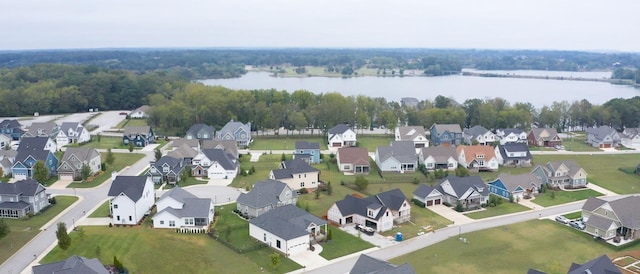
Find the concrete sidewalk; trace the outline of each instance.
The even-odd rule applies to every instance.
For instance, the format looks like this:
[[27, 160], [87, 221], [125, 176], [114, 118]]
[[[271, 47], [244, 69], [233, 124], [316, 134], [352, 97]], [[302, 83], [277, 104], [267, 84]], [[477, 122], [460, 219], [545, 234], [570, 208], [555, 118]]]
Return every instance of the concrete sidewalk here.
[[76, 226], [108, 226], [111, 222], [111, 218], [105, 217], [103, 218], [83, 218], [79, 220], [76, 222]]
[[306, 250], [308, 251], [302, 253], [289, 256], [289, 258], [303, 267], [303, 269], [314, 269], [328, 264], [328, 260], [327, 260], [319, 255], [323, 249], [322, 245], [316, 244], [312, 247], [314, 247], [314, 251]]
[[434, 211], [437, 214], [441, 216], [454, 222], [453, 225], [458, 225], [470, 223], [477, 221], [468, 217], [463, 214], [452, 209], [444, 205], [440, 204], [441, 205], [436, 205], [427, 207], [427, 209]]
[[601, 187], [592, 183], [589, 183], [585, 186], [587, 186], [587, 188], [594, 190], [603, 194], [606, 196], [615, 196], [620, 195], [616, 193]]

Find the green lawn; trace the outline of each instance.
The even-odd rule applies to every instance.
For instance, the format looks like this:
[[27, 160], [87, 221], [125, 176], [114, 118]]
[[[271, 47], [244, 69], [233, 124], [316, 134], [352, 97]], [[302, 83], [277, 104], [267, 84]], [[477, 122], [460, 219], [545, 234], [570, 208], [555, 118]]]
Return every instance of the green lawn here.
[[360, 134], [357, 139], [358, 146], [361, 147], [367, 148], [369, 152], [375, 152], [377, 147], [382, 146], [389, 146], [392, 140], [393, 141], [395, 136], [391, 135], [368, 135]]
[[[468, 239], [467, 243], [462, 242], [456, 237], [452, 237], [444, 241], [409, 254], [392, 259], [390, 263], [399, 264], [408, 263], [421, 273], [453, 273], [477, 273], [526, 273], [529, 268], [534, 268], [549, 273], [566, 273], [572, 262], [583, 263], [603, 254], [609, 254], [618, 252], [609, 247], [602, 244], [595, 244], [590, 236], [580, 231], [561, 225], [549, 220], [533, 220], [512, 225], [463, 234], [462, 237]], [[628, 247], [632, 249], [638, 247]]]
[[356, 252], [364, 250], [375, 246], [359, 238], [337, 228], [329, 225], [329, 228], [332, 232], [332, 240], [328, 242], [322, 244], [323, 250], [319, 255], [328, 260], [329, 260], [347, 255]]
[[55, 196], [57, 203], [53, 205], [43, 212], [27, 220], [9, 219], [4, 219], [11, 231], [8, 235], [0, 240], [0, 262], [4, 262], [6, 260], [40, 232], [40, 228], [72, 204], [78, 200], [78, 198], [73, 196]]
[[582, 216], [582, 211], [578, 211], [576, 212], [565, 214], [564, 215], [565, 217], [571, 220], [581, 218]]
[[[532, 202], [545, 207], [567, 203], [586, 199], [590, 197], [596, 197], [604, 195], [598, 192], [591, 189], [583, 189], [585, 190], [569, 191], [558, 191], [548, 190], [544, 193], [537, 195], [535, 199], [532, 200]], [[551, 192], [555, 193], [555, 197], [553, 199]]]
[[395, 236], [397, 232], [401, 232], [403, 235], [403, 239], [407, 239], [418, 236], [418, 233], [427, 232], [445, 227], [451, 224], [451, 221], [439, 215], [427, 208], [422, 208], [414, 204], [411, 204], [411, 222], [406, 222], [395, 227], [391, 230], [383, 233], [382, 234], [386, 236]]
[[474, 219], [479, 219], [491, 217], [524, 211], [529, 210], [529, 208], [516, 203], [511, 203], [505, 200], [502, 204], [494, 207], [486, 207], [485, 210], [473, 212], [472, 213], [464, 214], [468, 217]]
[[567, 151], [589, 151], [600, 152], [603, 151], [590, 145], [585, 142], [585, 140], [584, 136], [579, 138], [563, 139], [563, 145]]
[[97, 218], [108, 217], [110, 213], [110, 210], [109, 199], [102, 204], [94, 211], [89, 215], [89, 218]]
[[184, 187], [194, 185], [206, 184], [209, 182], [205, 180], [200, 180], [194, 177], [189, 177], [185, 182], [181, 182], [178, 184], [180, 187]]
[[[226, 273], [259, 273], [262, 268], [265, 272], [278, 273], [285, 273], [301, 267], [285, 257], [281, 257], [280, 268], [272, 272], [269, 255], [273, 252], [267, 248], [245, 254], [238, 254], [204, 234], [180, 234], [171, 229], [155, 229], [140, 227], [110, 227], [83, 227], [85, 237], [81, 239], [79, 233], [71, 233], [72, 241], [70, 248], [65, 252], [56, 246], [40, 263], [48, 263], [65, 259], [73, 254], [88, 257], [98, 257], [104, 264], [111, 264], [115, 255], [129, 269], [129, 273], [219, 273], [222, 269]], [[100, 256], [96, 254], [96, 248], [100, 246]]]
[[[145, 154], [131, 153], [113, 153], [115, 160], [112, 165], [107, 165], [106, 171], [97, 176], [93, 180], [86, 182], [75, 182], [68, 185], [67, 188], [91, 188], [100, 185], [110, 177], [112, 171], [120, 171], [125, 167], [133, 164], [143, 158]], [[107, 153], [101, 153], [101, 158], [104, 163]]]
[[[92, 136], [92, 138], [90, 142], [81, 144], [79, 146], [83, 147], [87, 147], [99, 149], [106, 149], [110, 148], [115, 149], [128, 149], [128, 146], [126, 146], [121, 142], [123, 141], [122, 137], [103, 136], [97, 137], [99, 136]], [[100, 139], [99, 141], [97, 140]]]
[[287, 136], [282, 134], [286, 134], [286, 132], [281, 132], [281, 136], [256, 136], [253, 138], [253, 142], [250, 147], [253, 150], [294, 150], [296, 141], [302, 141], [320, 143], [320, 150], [327, 150], [326, 140], [321, 136], [313, 135], [315, 136], [295, 135], [291, 135]]
[[[254, 174], [245, 176], [241, 175], [236, 176], [230, 185], [233, 187], [244, 188], [248, 186], [251, 187], [255, 182], [264, 180], [268, 179], [268, 175], [272, 169], [277, 169], [281, 161], [281, 155], [275, 154], [268, 154], [260, 156], [260, 162], [250, 162], [250, 157], [246, 156], [246, 155], [240, 158], [241, 165], [241, 169], [248, 170], [253, 166], [256, 172]], [[286, 156], [291, 157], [291, 154]]]
[[117, 126], [116, 124], [116, 128], [123, 128], [127, 126], [148, 126], [147, 119], [123, 119]]

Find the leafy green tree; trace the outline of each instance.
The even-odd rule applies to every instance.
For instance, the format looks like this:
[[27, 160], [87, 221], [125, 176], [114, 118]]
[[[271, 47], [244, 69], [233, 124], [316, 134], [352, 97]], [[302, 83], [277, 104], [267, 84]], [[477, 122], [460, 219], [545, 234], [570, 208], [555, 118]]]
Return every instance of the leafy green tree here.
[[39, 160], [34, 164], [33, 169], [33, 179], [34, 179], [43, 185], [50, 177], [49, 171], [44, 162], [44, 161]]
[[98, 258], [100, 257], [101, 253], [101, 249], [99, 245], [97, 247], [96, 245], [95, 253], [95, 257]]
[[281, 259], [280, 254], [276, 252], [274, 252], [270, 255], [271, 265], [274, 270], [278, 269]]
[[358, 190], [362, 191], [367, 189], [368, 184], [368, 180], [363, 176], [357, 176], [355, 180], [355, 184]]
[[463, 166], [460, 165], [456, 168], [455, 172], [456, 176], [460, 177], [464, 177], [469, 176], [469, 171]]
[[115, 157], [110, 147], [107, 151], [107, 155], [106, 156], [105, 161], [108, 165], [112, 165], [115, 160]]
[[88, 177], [91, 176], [91, 167], [90, 169], [89, 165], [83, 163], [82, 167], [81, 168], [81, 173], [82, 179], [83, 181], [87, 180]]
[[134, 149], [134, 146], [133, 141], [129, 141], [128, 145], [128, 149], [131, 153]]
[[314, 191], [315, 199], [319, 199], [320, 197], [320, 191], [321, 190], [317, 189]]
[[329, 227], [327, 233], [327, 241], [328, 241], [332, 240], [332, 231]]
[[71, 239], [67, 232], [66, 224], [63, 222], [58, 222], [57, 227], [56, 236], [58, 240], [58, 245], [62, 250], [66, 250], [70, 247], [71, 243]]
[[555, 191], [552, 190], [550, 193], [550, 197], [553, 201], [554, 200], [556, 196]]
[[460, 201], [459, 200], [456, 204], [455, 209], [458, 212], [462, 212], [464, 211], [464, 207]]
[[188, 165], [182, 172], [180, 175], [180, 182], [182, 183], [186, 182], [191, 175], [191, 169]]
[[285, 154], [283, 152], [281, 156], [281, 161], [286, 161], [286, 159], [287, 159]]
[[333, 188], [330, 181], [329, 181], [327, 185], [327, 195], [331, 196], [332, 194], [332, 190], [333, 192], [332, 188]]
[[6, 236], [10, 233], [10, 229], [8, 225], [4, 220], [5, 219], [0, 218], [0, 239], [4, 238]]
[[154, 154], [156, 161], [159, 161], [162, 157], [162, 153], [159, 148], [157, 148], [154, 150]]

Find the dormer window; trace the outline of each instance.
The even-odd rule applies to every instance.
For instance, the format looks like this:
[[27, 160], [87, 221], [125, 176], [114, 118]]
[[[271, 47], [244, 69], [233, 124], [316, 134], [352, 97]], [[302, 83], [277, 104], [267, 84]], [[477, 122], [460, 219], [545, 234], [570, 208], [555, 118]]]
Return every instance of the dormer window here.
[[486, 157], [485, 156], [484, 154], [477, 154], [476, 157], [477, 158], [481, 159]]
[[368, 210], [368, 216], [373, 217], [373, 211], [372, 210]]

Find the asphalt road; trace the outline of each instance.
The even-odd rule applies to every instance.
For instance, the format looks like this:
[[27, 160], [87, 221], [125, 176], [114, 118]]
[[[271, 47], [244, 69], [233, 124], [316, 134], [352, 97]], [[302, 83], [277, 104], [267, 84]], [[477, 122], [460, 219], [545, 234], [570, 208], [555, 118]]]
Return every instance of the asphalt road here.
[[127, 117], [124, 115], [120, 115], [121, 112], [130, 112], [128, 111], [103, 111], [97, 116], [92, 120], [91, 120], [89, 124], [99, 126], [91, 132], [92, 136], [97, 134], [110, 129], [114, 127]]

